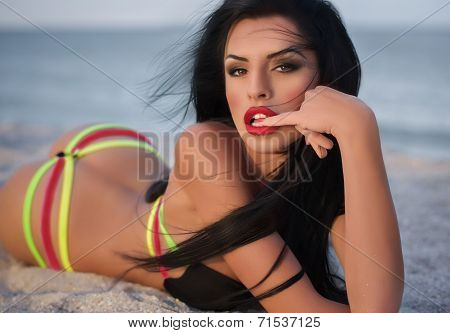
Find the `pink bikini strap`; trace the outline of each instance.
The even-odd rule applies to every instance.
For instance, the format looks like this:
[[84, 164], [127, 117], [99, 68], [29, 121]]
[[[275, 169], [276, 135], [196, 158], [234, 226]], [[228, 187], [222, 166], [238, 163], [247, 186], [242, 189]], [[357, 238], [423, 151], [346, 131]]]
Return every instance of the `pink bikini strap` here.
[[[56, 270], [61, 270], [61, 266], [57, 258], [56, 253], [51, 238], [51, 209], [53, 204], [54, 196], [59, 179], [65, 163], [65, 153], [62, 151], [55, 155], [59, 158], [54, 166], [48, 183], [46, 188], [44, 200], [43, 209], [41, 216], [41, 234], [44, 248], [50, 267]], [[122, 136], [134, 138], [138, 140], [143, 141], [151, 145], [151, 141], [143, 135], [131, 129], [107, 128], [95, 131], [87, 135], [78, 142], [70, 152], [75, 155], [77, 151], [85, 147], [90, 143], [98, 139], [114, 136]]]

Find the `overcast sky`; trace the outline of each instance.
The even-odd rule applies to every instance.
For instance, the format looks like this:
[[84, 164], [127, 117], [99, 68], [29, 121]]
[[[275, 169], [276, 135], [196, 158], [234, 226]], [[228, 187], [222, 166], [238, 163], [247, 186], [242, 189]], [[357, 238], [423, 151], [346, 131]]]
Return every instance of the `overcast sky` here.
[[[71, 1], [59, 0], [0, 0], [0, 28], [34, 28], [25, 19], [17, 15], [9, 6], [32, 22], [46, 28], [136, 28], [154, 26], [179, 25], [189, 24], [189, 20], [204, 16], [222, 0], [120, 0], [76, 0]], [[450, 5], [448, 0], [332, 0], [331, 2], [338, 8], [347, 26], [368, 26], [387, 27], [392, 26], [401, 28], [410, 27], [447, 3], [445, 7], [422, 24], [423, 28], [450, 27]]]

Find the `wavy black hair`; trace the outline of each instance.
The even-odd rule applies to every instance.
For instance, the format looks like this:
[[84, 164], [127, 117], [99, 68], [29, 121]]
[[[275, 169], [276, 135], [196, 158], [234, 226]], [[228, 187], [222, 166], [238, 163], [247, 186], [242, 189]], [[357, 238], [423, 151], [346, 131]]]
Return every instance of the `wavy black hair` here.
[[[225, 253], [277, 231], [301, 264], [317, 292], [328, 299], [349, 305], [344, 280], [331, 272], [327, 254], [330, 229], [336, 216], [344, 213], [344, 183], [341, 156], [338, 141], [330, 134], [324, 134], [335, 144], [326, 158], [321, 160], [306, 143], [303, 136], [291, 143], [286, 151], [287, 160], [272, 172], [273, 177], [266, 187], [249, 203], [236, 209], [207, 227], [194, 233], [195, 235], [177, 245], [179, 249], [154, 257], [137, 257], [126, 254], [121, 255], [137, 264], [129, 269], [140, 267], [156, 273], [160, 265], [170, 269], [197, 263], [211, 257]], [[303, 42], [302, 46], [314, 51], [318, 59], [319, 85], [325, 85], [345, 93], [357, 96], [360, 84], [361, 74], [359, 61], [356, 51], [337, 10], [328, 0], [225, 0], [203, 20], [201, 28], [192, 35], [194, 43], [188, 50], [179, 55], [182, 62], [181, 67], [172, 65], [175, 72], [163, 81], [159, 75], [152, 80], [160, 80], [155, 93], [149, 97], [149, 104], [163, 97], [177, 95], [172, 92], [184, 74], [190, 74], [190, 91], [185, 106], [185, 118], [191, 105], [195, 106], [196, 122], [216, 120], [235, 128], [226, 98], [223, 60], [228, 33], [233, 24], [245, 18], [254, 18], [281, 15], [294, 21]], [[168, 178], [154, 182], [146, 194], [146, 201], [152, 202], [167, 189]], [[281, 284], [268, 292], [273, 294], [287, 288]], [[299, 177], [290, 177], [293, 172], [300, 172], [307, 181], [299, 181]], [[268, 216], [276, 216], [271, 223], [260, 223]], [[339, 279], [344, 286], [342, 290], [332, 278]], [[276, 268], [278, 261], [270, 270], [269, 274]], [[261, 294], [256, 300], [262, 299]]]

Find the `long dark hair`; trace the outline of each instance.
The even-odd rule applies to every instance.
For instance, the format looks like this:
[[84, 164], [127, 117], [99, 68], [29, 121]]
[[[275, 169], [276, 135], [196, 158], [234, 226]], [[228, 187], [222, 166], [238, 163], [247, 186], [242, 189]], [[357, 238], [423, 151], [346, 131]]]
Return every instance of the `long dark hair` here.
[[[319, 294], [329, 299], [340, 303], [349, 304], [346, 289], [340, 289], [332, 277], [338, 279], [345, 285], [345, 281], [331, 272], [327, 254], [330, 229], [336, 216], [344, 213], [344, 188], [340, 149], [337, 141], [331, 134], [324, 134], [335, 143], [325, 159], [318, 158], [311, 146], [306, 145], [303, 137], [291, 143], [286, 152], [287, 160], [271, 173], [275, 176], [251, 202], [232, 211], [226, 216], [205, 228], [194, 233], [195, 235], [177, 245], [178, 249], [156, 257], [136, 257], [125, 253], [121, 256], [137, 264], [130, 269], [140, 267], [156, 273], [160, 265], [169, 268], [190, 265], [227, 252], [277, 231], [297, 258]], [[195, 108], [197, 122], [217, 120], [235, 128], [226, 98], [223, 58], [229, 28], [240, 19], [279, 15], [292, 19], [296, 23], [301, 36], [306, 43], [301, 46], [315, 51], [319, 68], [319, 85], [326, 85], [342, 92], [357, 96], [359, 88], [361, 75], [358, 57], [337, 10], [330, 2], [319, 0], [226, 0], [204, 20], [201, 29], [194, 34], [195, 43], [183, 56], [184, 65], [189, 65], [190, 81], [190, 93], [186, 103], [185, 117], [191, 103]], [[176, 86], [181, 74], [180, 68], [175, 65], [177, 72], [163, 82], [149, 99], [150, 104], [167, 94]], [[152, 202], [166, 190], [168, 179], [163, 179], [154, 183], [146, 193], [148, 202]], [[276, 216], [271, 223], [260, 223], [268, 216]], [[276, 293], [284, 289], [279, 286], [271, 290]], [[291, 177], [293, 173], [300, 173], [302, 181], [297, 177]]]

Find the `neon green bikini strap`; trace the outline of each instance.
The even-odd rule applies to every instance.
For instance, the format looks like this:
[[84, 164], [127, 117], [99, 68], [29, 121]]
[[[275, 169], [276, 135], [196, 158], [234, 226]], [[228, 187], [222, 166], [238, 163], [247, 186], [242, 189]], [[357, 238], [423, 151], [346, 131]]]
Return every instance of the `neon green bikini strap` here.
[[114, 128], [129, 129], [129, 128], [119, 124], [113, 123], [102, 123], [100, 124], [96, 124], [86, 128], [82, 130], [70, 140], [64, 151], [66, 154], [70, 154], [71, 150], [78, 144], [78, 142], [86, 136], [95, 131], [110, 128]]
[[[146, 236], [147, 246], [151, 257], [154, 257], [156, 254], [154, 247], [152, 233], [153, 235], [153, 222], [155, 218], [157, 208], [159, 203], [162, 199], [163, 195], [160, 195], [154, 202], [150, 212], [147, 224], [146, 232]], [[159, 226], [169, 247], [169, 251], [173, 251], [178, 249], [177, 245], [166, 229], [163, 221], [164, 217], [164, 199], [161, 203], [160, 208], [158, 214]]]
[[153, 226], [152, 222], [153, 222], [158, 204], [161, 199], [161, 196], [155, 200], [150, 212], [147, 224], [146, 233], [146, 237], [147, 247], [149, 251], [151, 257], [155, 257], [156, 253], [154, 249], [152, 233], [153, 233], [152, 226]]
[[24, 234], [26, 242], [30, 251], [40, 267], [45, 268], [47, 267], [47, 265], [41, 254], [39, 252], [34, 241], [32, 232], [31, 223], [31, 217], [32, 205], [36, 189], [45, 173], [55, 164], [58, 158], [54, 157], [42, 164], [34, 174], [27, 188], [23, 206], [23, 211], [22, 218]]
[[147, 152], [155, 154], [159, 159], [163, 160], [163, 158], [156, 149], [152, 146], [145, 142], [141, 142], [122, 139], [121, 140], [117, 139], [118, 140], [110, 140], [97, 143], [90, 144], [90, 145], [81, 149], [77, 154], [78, 158], [86, 155], [95, 151], [107, 148], [118, 147], [130, 147], [143, 148]]
[[112, 127], [128, 129], [124, 126], [113, 124], [100, 124], [87, 128], [82, 131], [71, 140], [65, 150], [66, 155], [64, 158], [66, 159], [64, 171], [62, 193], [59, 214], [59, 225], [58, 232], [59, 250], [63, 269], [70, 271], [74, 271], [70, 263], [68, 251], [68, 226], [70, 202], [70, 197], [72, 189], [74, 170], [74, 159], [95, 151], [106, 148], [117, 147], [132, 147], [143, 148], [147, 151], [154, 153], [163, 161], [162, 156], [158, 153], [156, 149], [147, 143], [129, 139], [115, 140], [110, 140], [91, 144], [77, 152], [74, 152], [75, 156], [71, 155], [72, 150], [82, 138], [94, 131]]
[[173, 251], [178, 249], [178, 248], [174, 240], [168, 232], [164, 224], [164, 200], [163, 200], [160, 207], [159, 214], [160, 227], [163, 233], [163, 235], [169, 248], [169, 251]]
[[97, 124], [84, 129], [72, 138], [64, 150], [65, 154], [64, 158], [65, 162], [63, 179], [62, 192], [59, 213], [59, 217], [58, 221], [59, 225], [58, 230], [58, 238], [59, 250], [63, 269], [69, 271], [73, 271], [69, 260], [68, 249], [68, 223], [70, 200], [70, 196], [72, 188], [74, 169], [74, 157], [71, 153], [73, 148], [77, 145], [80, 140], [94, 131], [109, 128], [124, 128], [121, 125], [109, 123], [104, 123], [102, 124]]

